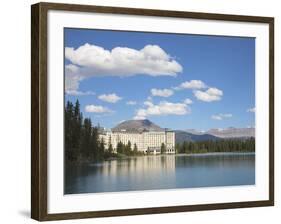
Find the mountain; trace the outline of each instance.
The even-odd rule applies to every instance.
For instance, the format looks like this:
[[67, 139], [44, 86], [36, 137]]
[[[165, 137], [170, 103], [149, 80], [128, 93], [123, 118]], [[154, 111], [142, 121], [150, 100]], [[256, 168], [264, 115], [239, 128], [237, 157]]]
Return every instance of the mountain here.
[[128, 120], [120, 123], [111, 130], [114, 132], [121, 132], [119, 131], [128, 132], [133, 132], [152, 131], [164, 131], [164, 129], [163, 129], [149, 120], [147, 119], [143, 120]]
[[187, 129], [183, 131], [193, 134], [198, 135], [206, 134], [205, 133], [205, 131], [201, 131], [194, 129]]
[[229, 127], [231, 128], [223, 129], [211, 129], [208, 131], [204, 133], [209, 134], [216, 136], [216, 137], [225, 138], [244, 138], [255, 137], [255, 128], [239, 128]]
[[175, 133], [175, 139], [176, 143], [181, 143], [185, 141], [190, 142], [202, 141], [211, 140], [218, 140], [221, 138], [208, 134], [195, 134], [184, 131], [178, 130], [176, 130]]
[[230, 128], [222, 129], [211, 129], [207, 131], [198, 131], [195, 129], [186, 129], [185, 131], [192, 134], [199, 135], [209, 134], [210, 135], [221, 138], [244, 138], [255, 137], [255, 128], [242, 128], [228, 127]]

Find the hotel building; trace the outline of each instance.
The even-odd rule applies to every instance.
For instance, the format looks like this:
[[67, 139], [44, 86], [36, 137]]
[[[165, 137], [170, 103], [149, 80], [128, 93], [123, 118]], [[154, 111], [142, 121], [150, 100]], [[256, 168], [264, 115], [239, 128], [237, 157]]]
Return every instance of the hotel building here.
[[158, 154], [161, 153], [161, 145], [164, 143], [166, 149], [165, 153], [170, 154], [175, 153], [175, 132], [166, 130], [162, 131], [153, 131], [131, 132], [126, 132], [126, 130], [122, 130], [117, 132], [108, 131], [104, 131], [98, 135], [101, 142], [102, 139], [107, 149], [111, 143], [113, 148], [116, 153], [117, 145], [120, 142], [127, 145], [130, 140], [133, 149], [135, 143], [138, 149], [136, 150], [146, 153]]

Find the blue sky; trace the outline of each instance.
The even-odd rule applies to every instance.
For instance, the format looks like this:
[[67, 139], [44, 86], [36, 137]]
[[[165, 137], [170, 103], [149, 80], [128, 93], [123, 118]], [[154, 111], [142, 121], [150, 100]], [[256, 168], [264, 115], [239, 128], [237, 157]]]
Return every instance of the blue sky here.
[[120, 121], [132, 119], [142, 119], [146, 118], [163, 127], [175, 129], [190, 129], [207, 130], [211, 128], [244, 127], [255, 126], [255, 38], [249, 38], [172, 34], [149, 33], [78, 29], [69, 29], [65, 28], [65, 100], [75, 101], [79, 99], [84, 116], [92, 119], [93, 123], [109, 128], [117, 125]]

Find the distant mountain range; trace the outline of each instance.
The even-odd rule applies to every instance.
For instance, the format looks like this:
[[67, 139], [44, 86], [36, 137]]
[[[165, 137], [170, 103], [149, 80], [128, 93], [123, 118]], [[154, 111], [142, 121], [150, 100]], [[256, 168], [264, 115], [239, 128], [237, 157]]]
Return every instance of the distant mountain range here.
[[[175, 132], [176, 143], [181, 143], [185, 141], [195, 141], [216, 140], [226, 138], [244, 138], [255, 137], [255, 128], [237, 128], [232, 127], [224, 129], [211, 129], [207, 131], [198, 131], [194, 129], [178, 130], [174, 130]], [[129, 120], [122, 122], [110, 130], [114, 132], [132, 132], [155, 131], [164, 131], [165, 129], [155, 124], [147, 119], [144, 120]]]
[[175, 139], [176, 143], [183, 143], [184, 141], [191, 142], [201, 141], [212, 140], [216, 140], [221, 139], [221, 138], [208, 134], [195, 134], [184, 131], [179, 130], [175, 130]]
[[185, 130], [186, 132], [198, 135], [208, 134], [221, 138], [244, 138], [255, 137], [255, 128], [242, 128], [228, 127], [230, 128], [222, 129], [211, 129], [205, 132], [200, 132], [193, 129], [189, 129]]

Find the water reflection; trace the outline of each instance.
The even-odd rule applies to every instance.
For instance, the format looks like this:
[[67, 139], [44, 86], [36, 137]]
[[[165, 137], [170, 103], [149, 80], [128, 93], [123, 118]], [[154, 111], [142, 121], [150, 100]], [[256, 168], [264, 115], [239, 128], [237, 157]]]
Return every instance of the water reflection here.
[[65, 168], [65, 194], [100, 192], [110, 192], [140, 190], [165, 189], [178, 188], [217, 186], [244, 185], [255, 184], [255, 154], [219, 154], [217, 155], [196, 155], [192, 156], [184, 155], [167, 155], [135, 157], [119, 160], [115, 160], [92, 164], [85, 166], [69, 166]]

